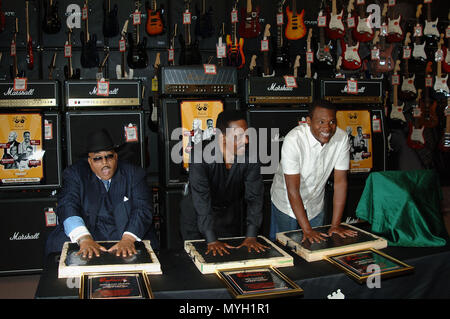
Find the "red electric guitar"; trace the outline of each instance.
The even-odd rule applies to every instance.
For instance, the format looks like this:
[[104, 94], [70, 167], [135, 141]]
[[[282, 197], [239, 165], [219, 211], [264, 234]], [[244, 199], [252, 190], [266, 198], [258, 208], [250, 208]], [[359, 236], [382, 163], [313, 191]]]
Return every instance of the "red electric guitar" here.
[[331, 13], [328, 18], [327, 21], [329, 21], [327, 25], [326, 30], [327, 37], [333, 40], [343, 38], [345, 35], [345, 27], [342, 20], [343, 16], [343, 8], [338, 15], [337, 11], [336, 0], [332, 0], [332, 9]]
[[[446, 73], [450, 73], [450, 36], [448, 36], [447, 39], [447, 47], [444, 47], [442, 48], [444, 53], [444, 58], [442, 62], [442, 66], [444, 70]], [[449, 32], [450, 34], [450, 23], [447, 27], [446, 32]], [[449, 22], [450, 20], [450, 12], [448, 16]]]
[[[413, 121], [409, 123], [409, 132], [407, 140], [407, 144], [410, 148], [417, 149], [421, 149], [425, 147], [425, 141], [423, 133], [424, 129], [423, 123], [422, 110], [420, 105], [415, 104], [412, 109], [413, 111]], [[421, 99], [421, 94], [422, 90], [418, 88], [418, 94], [416, 102]]]
[[393, 44], [386, 45], [387, 30], [387, 26], [385, 22], [385, 19], [387, 11], [387, 4], [385, 4], [382, 14], [382, 25], [380, 31], [376, 31], [376, 34], [374, 38], [374, 43], [376, 41], [379, 34], [379, 42], [375, 48], [379, 52], [378, 59], [373, 60], [371, 65], [373, 70], [375, 74], [386, 73], [392, 71], [394, 68], [394, 61], [392, 57], [392, 52], [394, 48]]
[[[245, 56], [243, 51], [244, 39], [242, 37], [238, 39], [237, 34], [237, 28], [236, 24], [239, 22], [232, 22], [232, 30], [231, 35], [226, 35], [227, 53], [227, 62], [228, 66], [234, 66], [240, 69], [245, 65]], [[238, 0], [236, 0], [232, 10], [235, 12], [237, 12]]]
[[397, 18], [394, 18], [394, 7], [391, 7], [387, 10], [390, 12], [390, 16], [388, 19], [388, 30], [387, 41], [391, 43], [394, 42], [400, 42], [402, 41], [404, 37], [404, 33], [401, 27], [401, 22], [402, 16], [399, 14]]
[[286, 13], [288, 21], [286, 26], [285, 33], [286, 38], [290, 40], [297, 40], [303, 38], [306, 34], [306, 27], [303, 20], [304, 14], [304, 9], [301, 11], [300, 16], [297, 12], [296, 5], [296, 0], [292, 0], [292, 10], [288, 5], [286, 8]]
[[365, 12], [365, 5], [364, 0], [356, 0], [359, 7], [359, 15], [356, 20], [357, 24], [356, 28], [353, 28], [352, 33], [353, 37], [360, 42], [367, 42], [372, 41], [375, 34], [371, 25], [371, 16], [366, 17]]
[[252, 7], [252, 0], [247, 0], [247, 4], [246, 8], [241, 8], [241, 12], [240, 16], [241, 16], [239, 24], [239, 35], [244, 38], [254, 38], [258, 36], [261, 31], [261, 26], [259, 22], [259, 17], [260, 9], [258, 5], [255, 10]]
[[[340, 39], [342, 51], [341, 56], [342, 67], [347, 70], [355, 70], [359, 69], [362, 65], [362, 61], [359, 52], [359, 42], [354, 43], [351, 34], [351, 28], [347, 27], [345, 39]], [[352, 16], [353, 4], [354, 0], [349, 0], [349, 3], [347, 9], [348, 16], [347, 23]]]
[[450, 98], [448, 98], [447, 101], [447, 105], [444, 111], [444, 114], [446, 118], [446, 124], [445, 131], [444, 131], [439, 144], [439, 147], [442, 152], [450, 152]]

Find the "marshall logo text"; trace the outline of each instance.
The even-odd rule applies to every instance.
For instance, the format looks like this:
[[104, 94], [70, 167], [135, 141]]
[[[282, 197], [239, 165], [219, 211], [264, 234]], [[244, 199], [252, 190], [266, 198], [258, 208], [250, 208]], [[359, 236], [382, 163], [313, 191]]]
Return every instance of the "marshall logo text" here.
[[272, 83], [268, 88], [267, 86], [267, 91], [292, 91], [293, 89], [293, 87], [288, 87], [285, 85], [281, 85], [276, 83]]
[[40, 233], [38, 232], [34, 234], [30, 234], [30, 233], [25, 234], [17, 232], [15, 232], [9, 239], [10, 241], [25, 240], [38, 240], [40, 235]]
[[[116, 87], [116, 88], [109, 90], [109, 95], [117, 95], [119, 92], [119, 88]], [[97, 87], [94, 87], [92, 91], [89, 92], [89, 95], [97, 95], [98, 93]]]
[[32, 96], [34, 93], [35, 89], [32, 89], [34, 88], [24, 91], [15, 91], [14, 88], [10, 87], [9, 87], [7, 91], [3, 93], [3, 95], [8, 96]]

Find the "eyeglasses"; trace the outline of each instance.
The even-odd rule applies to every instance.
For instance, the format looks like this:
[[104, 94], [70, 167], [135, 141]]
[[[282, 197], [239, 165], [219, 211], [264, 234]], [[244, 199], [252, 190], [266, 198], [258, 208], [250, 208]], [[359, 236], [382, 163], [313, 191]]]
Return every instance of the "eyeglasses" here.
[[104, 156], [97, 156], [92, 158], [91, 156], [91, 158], [95, 163], [103, 161], [104, 158], [107, 161], [112, 160], [114, 158], [114, 154], [108, 154]]

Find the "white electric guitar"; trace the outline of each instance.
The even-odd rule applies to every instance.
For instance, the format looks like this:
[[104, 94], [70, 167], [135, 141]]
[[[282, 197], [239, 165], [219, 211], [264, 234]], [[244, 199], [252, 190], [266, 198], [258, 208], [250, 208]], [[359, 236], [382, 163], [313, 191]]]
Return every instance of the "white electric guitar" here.
[[[417, 92], [414, 81], [415, 81], [415, 74], [412, 74], [412, 76], [410, 76], [408, 68], [409, 63], [409, 59], [405, 58], [404, 61], [404, 74], [402, 78], [401, 93], [404, 97], [408, 96], [410, 97], [406, 99], [411, 99], [416, 97]], [[404, 44], [404, 48], [408, 48], [409, 50], [409, 43], [411, 42], [410, 37], [411, 33], [409, 31], [406, 35]]]
[[[121, 63], [120, 65], [116, 65], [116, 73], [117, 79], [132, 79], [133, 77], [134, 71], [133, 69], [129, 69], [127, 73], [125, 70], [125, 51], [122, 51], [121, 58]], [[127, 29], [129, 21], [127, 19], [124, 24], [121, 34], [121, 38], [120, 41], [119, 46], [122, 45], [125, 47], [126, 40], [127, 34]]]
[[426, 42], [425, 41], [421, 44], [420, 45], [420, 40], [421, 34], [418, 34], [419, 32], [422, 33], [420, 30], [422, 30], [422, 26], [420, 25], [419, 18], [422, 13], [422, 4], [417, 5], [416, 16], [416, 23], [414, 35], [415, 39], [415, 42], [414, 42], [412, 55], [414, 59], [419, 60], [426, 61], [427, 57], [425, 51], [425, 46]]
[[434, 37], [439, 38], [440, 36], [439, 32], [437, 28], [438, 22], [438, 17], [434, 20], [431, 19], [431, 0], [427, 3], [427, 18], [425, 22], [424, 35], [430, 37]]
[[441, 97], [447, 97], [450, 95], [449, 88], [447, 84], [448, 77], [448, 73], [444, 78], [442, 75], [442, 69], [443, 51], [442, 49], [444, 34], [441, 34], [440, 39], [436, 53], [437, 69], [436, 67], [437, 72], [434, 83], [433, 90], [434, 88], [434, 93], [440, 96]]
[[[404, 103], [400, 105], [398, 105], [398, 83], [394, 84], [393, 85], [393, 102], [391, 111], [390, 116], [391, 119], [397, 119], [403, 122], [406, 122], [406, 119], [403, 113]], [[398, 72], [400, 69], [400, 60], [397, 60], [395, 65], [393, 77], [398, 77]]]

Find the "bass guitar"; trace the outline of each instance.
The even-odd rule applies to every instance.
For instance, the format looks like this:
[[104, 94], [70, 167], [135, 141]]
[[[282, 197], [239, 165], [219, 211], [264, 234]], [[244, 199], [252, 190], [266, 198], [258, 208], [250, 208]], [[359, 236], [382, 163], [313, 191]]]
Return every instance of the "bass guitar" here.
[[432, 101], [430, 96], [430, 92], [432, 85], [432, 79], [431, 75], [432, 71], [432, 61], [428, 62], [426, 67], [425, 88], [425, 97], [419, 101], [420, 108], [423, 112], [423, 123], [424, 127], [429, 128], [433, 128], [437, 126], [439, 121], [436, 112], [437, 104], [436, 100]]
[[[403, 73], [401, 89], [399, 94], [401, 99], [407, 101], [415, 99], [417, 95], [417, 91], [415, 85], [415, 74], [410, 75], [409, 70], [409, 57], [405, 57], [403, 58], [404, 62]], [[408, 56], [410, 55], [411, 50], [409, 46], [411, 33], [409, 31], [405, 37], [404, 47], [403, 50], [408, 50]]]
[[260, 34], [261, 30], [261, 26], [259, 22], [259, 17], [260, 9], [258, 5], [254, 11], [252, 7], [252, 0], [247, 0], [247, 4], [246, 8], [241, 8], [240, 14], [241, 18], [239, 24], [239, 34], [241, 38], [255, 38]]
[[[238, 39], [237, 34], [237, 26], [236, 26], [238, 22], [232, 20], [232, 31], [230, 36], [230, 34], [226, 36], [227, 52], [227, 66], [234, 66], [240, 69], [244, 67], [245, 63], [245, 56], [243, 51], [244, 41], [242, 37]], [[233, 11], [237, 12], [238, 0], [236, 0], [234, 6]]]
[[286, 8], [287, 21], [288, 20], [285, 31], [285, 35], [287, 39], [292, 40], [297, 40], [303, 38], [306, 34], [307, 30], [303, 20], [304, 16], [304, 8], [299, 15], [297, 12], [296, 5], [296, 0], [292, 0], [292, 11], [288, 4]]
[[147, 18], [146, 29], [147, 35], [148, 33], [151, 37], [152, 36], [163, 34], [164, 30], [164, 22], [162, 16], [162, 11], [163, 13], [162, 7], [158, 8], [157, 9], [157, 5], [156, 0], [152, 0], [151, 6], [150, 7], [148, 0], [146, 3]]
[[277, 14], [276, 18], [277, 24], [277, 32], [275, 49], [273, 55], [273, 59], [272, 63], [273, 63], [275, 69], [279, 70], [280, 69], [285, 69], [289, 68], [289, 61], [290, 63], [289, 53], [288, 42], [285, 43], [283, 33], [284, 18], [283, 11], [283, 7], [286, 0], [279, 0], [277, 7]]
[[110, 0], [104, 0], [103, 7], [104, 12], [103, 29], [103, 33], [104, 37], [114, 37], [118, 35], [119, 33], [118, 10], [118, 8], [117, 4], [114, 5], [112, 10], [111, 7]]
[[65, 57], [67, 57], [67, 65], [64, 66], [64, 70], [65, 78], [66, 80], [79, 79], [80, 79], [80, 69], [78, 68], [74, 71], [72, 65], [72, 44], [71, 39], [72, 29], [70, 28], [69, 27], [68, 32], [67, 40], [65, 44], [65, 51], [71, 51], [69, 52], [65, 52]]
[[26, 31], [27, 51], [26, 55], [27, 69], [32, 70], [34, 66], [34, 60], [33, 49], [32, 38], [29, 31], [29, 1], [25, 1], [26, 19]]
[[[263, 69], [262, 76], [265, 77], [272, 77], [275, 75], [275, 71], [272, 67], [270, 62], [270, 58], [269, 51], [270, 50], [269, 45], [270, 29], [271, 25], [267, 24], [265, 27], [264, 33], [263, 35], [263, 39], [261, 43], [261, 51], [263, 51]], [[266, 42], [266, 45], [262, 44]]]
[[206, 10], [206, 5], [205, 1], [207, 0], [202, 0], [202, 5], [201, 12], [198, 8], [196, 4], [196, 11], [197, 19], [195, 29], [195, 34], [203, 38], [208, 38], [214, 35], [215, 31], [215, 29], [213, 23], [212, 14], [213, 10], [211, 6], [210, 6], [208, 10]]
[[[396, 119], [406, 123], [406, 119], [403, 113], [404, 104], [399, 105], [398, 100], [398, 83], [394, 82], [394, 79], [392, 84], [393, 88], [393, 101], [390, 116], [391, 119]], [[392, 78], [397, 77], [398, 79], [398, 72], [400, 69], [400, 60], [397, 60]]]
[[127, 19], [124, 24], [121, 34], [121, 38], [119, 42], [119, 48], [121, 52], [121, 63], [120, 65], [116, 65], [116, 73], [117, 79], [131, 79], [133, 78], [134, 70], [130, 68], [126, 73], [125, 66], [125, 60], [126, 44], [125, 42], [129, 20]]
[[[341, 57], [342, 67], [347, 70], [356, 70], [360, 69], [362, 65], [362, 61], [359, 52], [359, 42], [354, 43], [351, 34], [351, 29], [348, 25], [347, 29], [345, 39], [340, 39], [341, 45]], [[347, 22], [348, 24], [348, 19], [352, 18], [352, 13], [354, 0], [350, 0], [347, 9], [348, 17]]]
[[185, 10], [183, 13], [183, 19], [185, 35], [185, 38], [183, 38], [182, 34], [179, 35], [179, 40], [181, 47], [179, 59], [179, 65], [192, 65], [201, 64], [201, 54], [198, 46], [199, 44], [197, 39], [192, 43], [191, 37], [191, 33], [190, 29], [191, 23], [190, 0], [185, 0]]
[[437, 63], [435, 80], [433, 87], [433, 98], [439, 101], [443, 100], [450, 96], [449, 88], [447, 84], [448, 74], [446, 74], [444, 78], [442, 71], [443, 51], [442, 49], [444, 34], [441, 34], [440, 41], [439, 41], [437, 50], [435, 55]]
[[404, 37], [404, 33], [401, 25], [402, 16], [399, 13], [397, 18], [394, 18], [394, 9], [395, 8], [391, 7], [389, 9], [390, 13], [390, 17], [388, 19], [388, 30], [387, 41], [391, 43], [396, 42], [401, 42]]
[[[425, 147], [424, 130], [422, 112], [420, 106], [416, 103], [412, 108], [413, 116], [413, 120], [409, 122], [409, 131], [407, 140], [407, 144], [410, 148], [415, 149], [422, 149]], [[421, 99], [421, 95], [422, 89], [418, 89], [418, 94], [416, 102]]]
[[443, 152], [450, 152], [450, 98], [448, 98], [447, 101], [447, 106], [445, 107], [444, 114], [446, 118], [446, 124], [445, 129], [440, 140], [439, 147], [439, 149]]
[[44, 9], [44, 18], [42, 22], [42, 28], [45, 33], [50, 34], [55, 34], [59, 32], [61, 28], [61, 20], [59, 16], [58, 15], [58, 3], [57, 1], [53, 2], [53, 0], [45, 0], [43, 1]]
[[371, 16], [366, 17], [365, 14], [365, 5], [363, 0], [361, 3], [362, 4], [358, 4], [359, 8], [359, 15], [357, 18], [357, 24], [356, 28], [353, 28], [352, 33], [354, 39], [360, 42], [368, 42], [373, 40], [375, 34], [371, 26]]
[[338, 15], [337, 11], [336, 0], [332, 0], [332, 10], [328, 20], [329, 21], [326, 28], [326, 33], [328, 38], [332, 40], [340, 39], [344, 37], [345, 35], [345, 27], [343, 23], [343, 8]]
[[147, 39], [145, 36], [141, 41], [140, 36], [140, 13], [141, 15], [140, 9], [141, 5], [139, 1], [135, 1], [135, 10], [133, 16], [134, 32], [128, 32], [128, 39], [129, 47], [127, 55], [127, 61], [129, 68], [134, 69], [142, 69], [148, 67], [148, 56], [146, 47], [147, 45]]
[[85, 29], [80, 34], [80, 38], [82, 46], [81, 55], [81, 59], [80, 61], [83, 68], [91, 68], [99, 66], [99, 57], [96, 46], [97, 38], [95, 34], [91, 36], [89, 33], [88, 20], [88, 0], [86, 0], [82, 12], [82, 18], [85, 22]]

